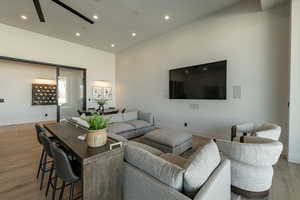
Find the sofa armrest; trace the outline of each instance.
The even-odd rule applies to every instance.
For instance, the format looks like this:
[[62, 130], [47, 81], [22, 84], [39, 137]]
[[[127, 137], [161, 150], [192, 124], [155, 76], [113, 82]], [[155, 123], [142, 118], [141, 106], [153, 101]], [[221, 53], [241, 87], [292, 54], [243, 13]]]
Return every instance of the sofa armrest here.
[[125, 143], [129, 141], [124, 137], [113, 133], [108, 133], [108, 137], [112, 138], [113, 139], [119, 141], [117, 142], [122, 142]]
[[226, 159], [225, 160], [220, 163], [220, 164], [211, 175], [204, 185], [203, 185], [194, 198], [194, 200], [217, 200], [215, 199], [230, 200], [231, 198], [231, 174], [230, 161]]
[[138, 114], [138, 119], [141, 120], [147, 121], [149, 123], [153, 125], [155, 124], [155, 121], [153, 113], [148, 113], [139, 111]]
[[278, 141], [280, 137], [281, 133], [281, 127], [275, 124], [265, 123], [267, 124], [264, 124], [260, 127], [258, 129], [255, 133], [255, 136], [260, 137], [272, 139]]

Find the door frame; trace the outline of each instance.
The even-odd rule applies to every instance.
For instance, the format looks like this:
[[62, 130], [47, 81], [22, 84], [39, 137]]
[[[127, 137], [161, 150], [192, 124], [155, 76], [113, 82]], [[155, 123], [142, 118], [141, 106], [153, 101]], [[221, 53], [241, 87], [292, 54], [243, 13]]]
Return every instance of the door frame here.
[[[56, 84], [58, 83], [59, 69], [64, 68], [68, 69], [79, 70], [83, 71], [83, 110], [86, 110], [87, 104], [86, 98], [87, 92], [87, 86], [86, 79], [87, 69], [85, 68], [70, 66], [58, 64], [51, 63], [38, 61], [25, 59], [10, 57], [4, 56], [0, 56], [0, 60], [10, 61], [14, 62], [18, 62], [30, 64], [39, 65], [43, 65], [52, 67], [56, 68]], [[57, 122], [61, 121], [60, 120], [60, 109], [58, 103], [58, 94], [56, 95], [57, 105]], [[57, 91], [58, 93], [58, 90]]]
[[[63, 68], [67, 69], [78, 70], [83, 72], [83, 105], [82, 109], [85, 110], [86, 110], [87, 106], [86, 96], [87, 92], [86, 78], [86, 74], [87, 70], [83, 68], [79, 68], [61, 67], [56, 67], [56, 84], [58, 87], [58, 78], [60, 75], [60, 69]], [[57, 109], [57, 122], [60, 122], [61, 116], [61, 109], [58, 103], [58, 99], [59, 97], [58, 93], [58, 89], [57, 87], [56, 93]]]

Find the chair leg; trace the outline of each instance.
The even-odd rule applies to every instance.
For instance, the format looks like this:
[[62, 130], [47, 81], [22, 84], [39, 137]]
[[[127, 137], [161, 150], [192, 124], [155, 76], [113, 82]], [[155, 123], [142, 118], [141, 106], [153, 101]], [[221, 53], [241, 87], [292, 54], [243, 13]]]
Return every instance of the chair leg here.
[[61, 190], [59, 198], [59, 200], [62, 200], [63, 198], [63, 194], [65, 189], [65, 185], [66, 185], [65, 181], [63, 181]]
[[47, 163], [47, 154], [44, 156], [44, 160], [42, 166], [43, 166], [42, 175], [40, 186], [40, 190], [42, 190], [44, 179], [45, 171]]
[[39, 164], [38, 170], [36, 178], [38, 179], [40, 174], [41, 169], [44, 157], [45, 151], [43, 148], [40, 159]]
[[47, 185], [46, 194], [46, 198], [48, 195], [48, 193], [50, 185], [52, 181], [52, 177], [54, 169], [54, 163], [52, 163], [50, 172]]
[[69, 200], [73, 200], [74, 199], [73, 195], [74, 197], [74, 183], [71, 183], [70, 191]]
[[55, 200], [56, 195], [57, 183], [57, 176], [55, 172], [55, 175], [53, 187], [52, 196], [52, 200]]

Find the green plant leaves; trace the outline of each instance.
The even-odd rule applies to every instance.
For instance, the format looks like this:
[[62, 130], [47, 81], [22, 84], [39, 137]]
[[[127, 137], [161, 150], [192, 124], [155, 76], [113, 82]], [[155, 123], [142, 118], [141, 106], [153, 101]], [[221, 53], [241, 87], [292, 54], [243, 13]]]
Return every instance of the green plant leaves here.
[[91, 116], [87, 117], [86, 121], [89, 123], [89, 130], [99, 130], [104, 129], [106, 128], [109, 121], [108, 119], [104, 119], [104, 117], [100, 115], [97, 113]]

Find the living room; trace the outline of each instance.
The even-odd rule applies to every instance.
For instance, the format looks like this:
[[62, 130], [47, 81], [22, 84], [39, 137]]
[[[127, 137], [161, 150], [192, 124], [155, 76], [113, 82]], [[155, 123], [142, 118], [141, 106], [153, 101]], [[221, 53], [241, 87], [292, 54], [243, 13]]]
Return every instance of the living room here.
[[[227, 0], [217, 1], [195, 0], [186, 2], [165, 0], [152, 2], [128, 0], [121, 2], [90, 0], [86, 1], [54, 0], [49, 1], [27, 0], [21, 3], [5, 0], [0, 5], [0, 68], [0, 131], [1, 135], [0, 146], [0, 199], [75, 199], [77, 195], [83, 199], [233, 199], [298, 199], [300, 179], [299, 133], [298, 117], [300, 110], [296, 100], [300, 94], [298, 87], [300, 80], [297, 76], [299, 61], [299, 25], [295, 20], [299, 18], [300, 0]], [[78, 163], [71, 180], [60, 174], [59, 165], [64, 171], [69, 164]], [[176, 82], [179, 75], [185, 77], [187, 88]], [[202, 91], [204, 79], [215, 85]], [[61, 153], [68, 159], [59, 162], [55, 157]], [[218, 73], [208, 69], [219, 68]]]

